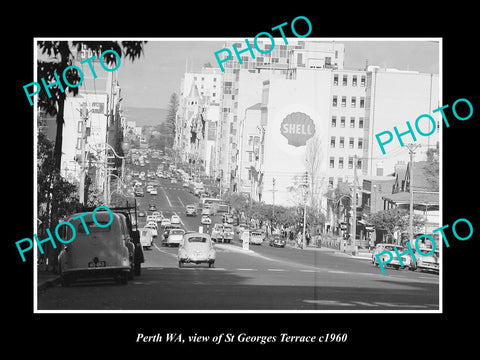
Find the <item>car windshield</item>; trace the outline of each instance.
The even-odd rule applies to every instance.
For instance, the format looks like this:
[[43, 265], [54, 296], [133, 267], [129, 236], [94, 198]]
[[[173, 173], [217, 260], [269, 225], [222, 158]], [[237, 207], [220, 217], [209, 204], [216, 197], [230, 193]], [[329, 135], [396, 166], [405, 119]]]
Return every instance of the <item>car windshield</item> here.
[[[105, 226], [109, 223], [108, 222], [98, 221], [97, 219], [97, 223], [105, 227], [100, 227], [92, 221], [85, 221], [85, 224], [89, 232], [106, 232], [110, 231], [111, 227], [112, 226]], [[78, 232], [80, 233], [84, 233], [86, 232], [84, 227], [82, 223], [80, 223], [77, 228]]]
[[205, 237], [189, 237], [188, 240], [188, 242], [192, 243], [196, 242], [195, 243], [199, 242], [200, 243], [205, 243], [207, 242], [207, 238]]
[[181, 229], [173, 229], [170, 231], [170, 235], [183, 235], [184, 233], [185, 232]]
[[224, 230], [228, 231], [232, 231], [232, 227], [230, 226], [224, 226]]
[[262, 236], [262, 233], [260, 232], [251, 232], [251, 235], [254, 236]]

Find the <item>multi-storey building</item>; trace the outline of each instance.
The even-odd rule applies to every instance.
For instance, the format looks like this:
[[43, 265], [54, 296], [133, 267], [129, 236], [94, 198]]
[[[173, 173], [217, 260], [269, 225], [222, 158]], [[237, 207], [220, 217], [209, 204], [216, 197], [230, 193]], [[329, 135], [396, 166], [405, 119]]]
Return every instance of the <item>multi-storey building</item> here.
[[[340, 69], [344, 67], [344, 44], [332, 42], [302, 41], [288, 39], [288, 45], [279, 45], [283, 40], [277, 39], [274, 49], [267, 53], [259, 53], [253, 58], [249, 52], [241, 52], [247, 48], [246, 42], [232, 42], [224, 44], [225, 48], [235, 45], [241, 55], [241, 63], [235, 57], [223, 64], [225, 68], [220, 129], [222, 136], [217, 166], [224, 175], [222, 179], [224, 185], [233, 191], [237, 191], [241, 179], [238, 174], [244, 170], [239, 168], [239, 145], [240, 123], [246, 109], [260, 101], [258, 100], [252, 103], [246, 102], [242, 99], [241, 92], [247, 94], [251, 89], [255, 88], [254, 92], [262, 89], [262, 81], [272, 76], [289, 79], [295, 78], [297, 69], [315, 69], [319, 68]], [[272, 47], [270, 42], [258, 42], [259, 48], [266, 52]], [[246, 76], [247, 72], [251, 74], [258, 74], [256, 79]]]

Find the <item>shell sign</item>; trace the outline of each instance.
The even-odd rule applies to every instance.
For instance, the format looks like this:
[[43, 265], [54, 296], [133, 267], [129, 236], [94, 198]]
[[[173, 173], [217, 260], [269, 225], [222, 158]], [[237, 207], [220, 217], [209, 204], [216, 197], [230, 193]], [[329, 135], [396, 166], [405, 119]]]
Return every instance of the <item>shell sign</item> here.
[[286, 116], [281, 123], [281, 127], [280, 131], [283, 136], [288, 140], [288, 144], [296, 147], [305, 146], [308, 139], [310, 139], [315, 133], [315, 125], [313, 121], [307, 114], [299, 112], [295, 112]]

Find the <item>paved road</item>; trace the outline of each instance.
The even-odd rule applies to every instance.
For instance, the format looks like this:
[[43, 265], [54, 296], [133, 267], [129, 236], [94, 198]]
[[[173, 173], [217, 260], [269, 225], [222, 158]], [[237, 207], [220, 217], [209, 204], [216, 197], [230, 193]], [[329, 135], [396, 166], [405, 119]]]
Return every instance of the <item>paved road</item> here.
[[[68, 288], [57, 286], [38, 293], [38, 310], [158, 310], [162, 311], [203, 310], [288, 310], [437, 310], [439, 302], [439, 275], [417, 272], [390, 270], [384, 275], [368, 261], [354, 258], [328, 250], [305, 250], [293, 248], [272, 248], [265, 244], [261, 246], [251, 245], [250, 251], [244, 251], [238, 242], [227, 244], [216, 244], [217, 258], [214, 269], [203, 265], [186, 264], [184, 268], [178, 268], [177, 248], [163, 247], [158, 239], [153, 248], [145, 251], [146, 261], [143, 265], [143, 274], [126, 285], [119, 285], [111, 281], [80, 281]], [[181, 218], [182, 227], [187, 230], [197, 230], [200, 225], [200, 217], [186, 217], [183, 212], [186, 204], [198, 202], [197, 198], [185, 190], [181, 184], [171, 184], [164, 178], [157, 195], [146, 194], [144, 198], [138, 198], [143, 210], [152, 202], [168, 216], [176, 212]], [[215, 216], [213, 222], [219, 221], [221, 217]]]

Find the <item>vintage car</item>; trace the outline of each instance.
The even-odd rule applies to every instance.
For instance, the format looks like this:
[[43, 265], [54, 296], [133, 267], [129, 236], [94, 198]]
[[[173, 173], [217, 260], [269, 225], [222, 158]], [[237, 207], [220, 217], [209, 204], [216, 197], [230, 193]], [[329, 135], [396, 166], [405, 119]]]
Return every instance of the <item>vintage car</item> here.
[[183, 238], [183, 237], [185, 233], [184, 229], [172, 228], [169, 232], [168, 236], [166, 240], [166, 244], [167, 246], [171, 246], [175, 245], [178, 246]]
[[219, 223], [215, 223], [213, 227], [211, 233], [211, 237], [212, 241], [216, 242], [218, 240], [216, 239], [221, 239], [223, 236], [223, 224]]
[[191, 205], [186, 205], [185, 214], [187, 216], [196, 216], [197, 214], [197, 209], [195, 205], [193, 205], [189, 204]]
[[189, 232], [184, 235], [179, 246], [178, 255], [179, 267], [183, 267], [184, 263], [195, 263], [193, 264], [207, 263], [209, 267], [213, 267], [216, 257], [216, 252], [212, 241], [210, 235], [205, 233]]
[[421, 270], [439, 272], [440, 253], [436, 249], [432, 254], [432, 248], [428, 249], [420, 249], [423, 254], [431, 254], [426, 256], [419, 254], [416, 250], [415, 254], [416, 262], [412, 258], [412, 263], [410, 269], [414, 271]]
[[[401, 268], [411, 268], [411, 260], [412, 260], [410, 256], [406, 254], [400, 257], [402, 262], [401, 264], [397, 256], [394, 248], [396, 248], [399, 254], [405, 253], [406, 251], [403, 246], [393, 244], [383, 243], [378, 243], [372, 253], [372, 264], [375, 266], [379, 266], [379, 264], [376, 255], [381, 253], [387, 251], [391, 253], [392, 259], [386, 266], [392, 267], [397, 270]], [[386, 254], [380, 255], [382, 262], [387, 262], [390, 256], [388, 253]]]
[[286, 239], [280, 235], [278, 234], [274, 234], [270, 237], [269, 244], [270, 246], [275, 247], [282, 247], [282, 248], [286, 246]]
[[249, 243], [251, 244], [262, 245], [264, 238], [265, 235], [263, 231], [259, 230], [250, 230], [249, 239]]
[[[92, 211], [81, 217], [75, 213], [66, 220], [76, 228], [76, 237], [73, 241], [65, 245], [58, 256], [60, 279], [63, 286], [67, 286], [79, 278], [111, 277], [125, 285], [134, 276], [134, 257], [135, 247], [128, 229], [124, 215], [105, 211], [97, 211], [94, 216]], [[67, 227], [63, 239], [72, 239], [72, 229]]]
[[223, 231], [223, 242], [225, 242], [229, 243], [233, 240], [234, 234], [234, 230], [232, 225], [228, 224], [224, 224]]
[[141, 244], [144, 249], [150, 249], [153, 244], [153, 236], [152, 229], [148, 228], [141, 228], [139, 229], [140, 235], [140, 240]]
[[212, 224], [211, 223], [211, 219], [210, 216], [206, 215], [202, 215], [201, 222], [201, 224], [208, 225]]

